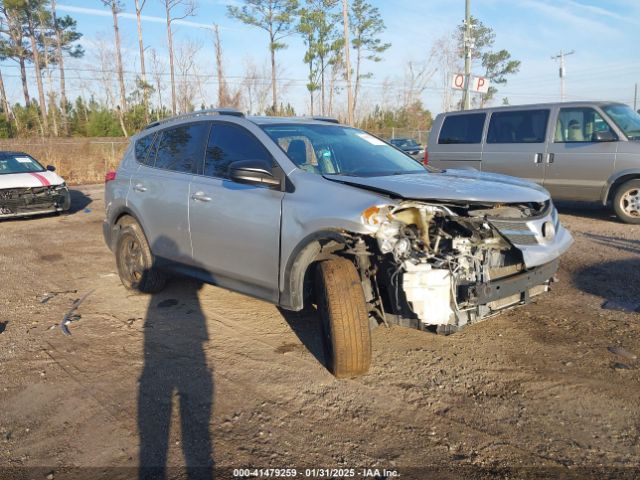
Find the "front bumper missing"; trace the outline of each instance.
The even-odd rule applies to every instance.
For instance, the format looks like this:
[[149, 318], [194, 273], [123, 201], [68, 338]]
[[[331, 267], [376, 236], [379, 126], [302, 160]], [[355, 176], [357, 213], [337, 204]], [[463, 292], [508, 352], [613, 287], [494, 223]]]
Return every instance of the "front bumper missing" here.
[[0, 219], [51, 213], [56, 212], [65, 211], [70, 208], [70, 194], [67, 187], [52, 186], [50, 187], [26, 188], [10, 189], [0, 190]]

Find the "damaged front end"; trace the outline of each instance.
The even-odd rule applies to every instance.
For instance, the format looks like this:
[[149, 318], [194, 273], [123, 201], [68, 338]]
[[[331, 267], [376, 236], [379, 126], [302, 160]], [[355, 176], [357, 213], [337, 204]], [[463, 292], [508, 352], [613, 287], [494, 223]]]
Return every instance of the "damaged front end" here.
[[[404, 201], [396, 205], [373, 206], [362, 213], [362, 221], [371, 233], [354, 238], [348, 253], [353, 255], [360, 270], [364, 289], [372, 313], [380, 322], [400, 324], [421, 329], [435, 329], [443, 333], [451, 333], [468, 324], [482, 320], [504, 309], [528, 302], [530, 298], [548, 290], [557, 269], [558, 252], [547, 254], [543, 263], [528, 265], [524, 253], [529, 248], [549, 251], [556, 232], [561, 229], [552, 202], [509, 205], [478, 205], [434, 204], [416, 201]], [[570, 245], [571, 238], [563, 229], [564, 241]]]
[[64, 184], [58, 185], [37, 187], [15, 188], [4, 189], [0, 190], [0, 218], [16, 217], [48, 213], [67, 210], [70, 205], [70, 197], [68, 189]]

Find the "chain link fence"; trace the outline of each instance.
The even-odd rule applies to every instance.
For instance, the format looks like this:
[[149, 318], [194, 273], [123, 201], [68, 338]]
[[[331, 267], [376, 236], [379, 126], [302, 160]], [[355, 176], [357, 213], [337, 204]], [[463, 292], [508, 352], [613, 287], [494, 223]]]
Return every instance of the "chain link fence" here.
[[105, 173], [117, 167], [129, 143], [126, 139], [98, 138], [70, 138], [68, 139], [16, 139], [0, 140], [0, 149], [7, 151], [17, 151], [24, 152], [32, 156], [45, 166], [54, 165], [58, 174], [65, 179], [67, 183], [72, 185], [103, 182]]

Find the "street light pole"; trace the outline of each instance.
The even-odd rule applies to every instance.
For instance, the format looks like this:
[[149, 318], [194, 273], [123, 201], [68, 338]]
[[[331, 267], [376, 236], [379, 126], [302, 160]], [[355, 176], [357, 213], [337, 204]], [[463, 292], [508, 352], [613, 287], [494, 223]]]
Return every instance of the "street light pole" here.
[[560, 99], [562, 103], [564, 101], [565, 91], [564, 85], [565, 71], [565, 65], [564, 60], [565, 56], [570, 55], [576, 52], [573, 50], [569, 52], [565, 53], [561, 50], [559, 54], [550, 58], [553, 60], [558, 60], [559, 58], [560, 64], [559, 68], [560, 86]]

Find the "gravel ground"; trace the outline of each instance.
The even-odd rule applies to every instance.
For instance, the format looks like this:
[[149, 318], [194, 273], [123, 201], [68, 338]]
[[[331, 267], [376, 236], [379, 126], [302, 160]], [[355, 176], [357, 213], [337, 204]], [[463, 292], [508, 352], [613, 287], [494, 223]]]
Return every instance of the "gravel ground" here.
[[[66, 215], [3, 222], [0, 226], [0, 443], [0, 478], [136, 478], [139, 464], [161, 469], [166, 460], [168, 478], [208, 478], [212, 461], [220, 478], [233, 478], [233, 468], [297, 468], [297, 478], [304, 478], [305, 468], [334, 468], [347, 470], [307, 472], [339, 478], [377, 473], [381, 479], [392, 470], [407, 478], [637, 478], [640, 474], [640, 363], [640, 314], [601, 308], [605, 302], [640, 303], [640, 226], [623, 225], [597, 206], [561, 205], [561, 220], [572, 232], [577, 242], [563, 258], [555, 289], [532, 303], [445, 337], [397, 327], [374, 330], [374, 361], [370, 374], [354, 380], [335, 380], [324, 367], [317, 317], [281, 311], [273, 305], [210, 286], [176, 278], [160, 295], [144, 296], [125, 291], [116, 275], [114, 260], [101, 238], [103, 186], [87, 186], [74, 191], [73, 211]], [[70, 325], [71, 336], [64, 336], [59, 325], [64, 315], [88, 292], [76, 311], [82, 317]], [[163, 475], [161, 470], [148, 470], [149, 478]], [[60, 292], [45, 301], [44, 293]]]

